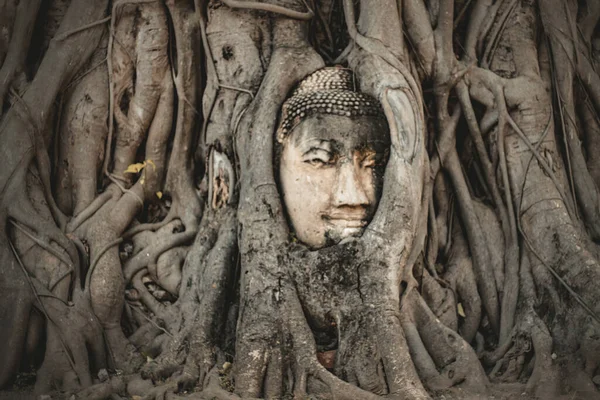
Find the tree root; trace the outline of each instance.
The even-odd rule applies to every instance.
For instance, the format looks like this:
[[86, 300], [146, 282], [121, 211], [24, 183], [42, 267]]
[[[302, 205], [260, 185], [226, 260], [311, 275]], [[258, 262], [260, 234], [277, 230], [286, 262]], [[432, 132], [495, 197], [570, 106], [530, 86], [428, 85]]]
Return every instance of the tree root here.
[[71, 233], [78, 229], [79, 227], [89, 219], [101, 208], [110, 200], [114, 197], [114, 190], [107, 190], [95, 198], [91, 204], [71, 219], [67, 225], [66, 230], [67, 233]]
[[305, 5], [309, 10], [305, 12], [299, 12], [275, 5], [266, 3], [252, 2], [247, 2], [235, 0], [222, 0], [228, 7], [233, 8], [249, 9], [260, 10], [282, 15], [289, 18], [301, 20], [311, 20], [314, 16], [314, 12], [309, 8], [307, 4], [303, 1]]
[[[43, 132], [54, 101], [58, 92], [87, 60], [91, 54], [100, 37], [101, 29], [93, 28], [80, 35], [74, 36], [60, 43], [51, 43], [52, 52], [48, 52], [38, 69], [38, 73], [17, 106], [5, 115], [1, 128], [3, 143], [1, 152], [5, 164], [0, 179], [2, 211], [1, 225], [5, 228], [7, 221], [7, 214], [14, 214], [18, 221], [34, 222], [31, 231], [47, 234], [46, 238], [55, 242], [65, 249], [71, 258], [70, 266], [75, 266], [79, 259], [77, 250], [55, 225], [51, 229], [48, 222], [33, 220], [37, 212], [29, 212], [24, 216], [19, 214], [19, 208], [28, 204], [11, 203], [15, 194], [23, 194], [27, 171], [34, 156], [36, 146], [45, 151], [45, 146], [39, 146], [39, 132]], [[1, 333], [3, 341], [15, 346], [7, 356], [7, 364], [3, 362], [1, 376], [2, 384], [16, 371], [21, 344], [13, 341], [13, 335], [18, 335], [25, 339], [26, 333], [20, 330], [28, 324], [19, 313], [30, 314], [30, 295], [16, 292], [19, 306], [7, 314], [10, 331]], [[91, 6], [84, 1], [73, 1], [58, 31], [64, 31], [103, 17], [107, 1], [100, 1]], [[82, 321], [87, 322], [89, 318], [81, 316], [78, 312], [86, 314], [86, 309], [77, 311], [61, 310], [53, 316], [56, 321], [67, 320], [74, 325], [81, 328], [81, 332], [69, 332], [75, 342], [79, 345], [98, 340], [102, 336], [89, 325], [81, 327]], [[11, 275], [9, 270], [5, 273], [5, 265], [16, 264], [7, 251], [8, 237], [3, 240], [3, 263], [2, 286], [13, 285], [23, 278], [15, 275], [13, 281], [3, 281]], [[54, 333], [48, 335], [48, 351], [61, 353], [64, 358], [64, 350], [56, 339], [51, 339]], [[84, 368], [87, 361], [87, 351], [77, 354], [79, 364]], [[45, 385], [54, 378], [50, 372], [58, 373], [59, 367], [54, 371], [48, 366], [49, 375], [39, 381]], [[35, 114], [27, 115], [25, 120], [20, 109], [35, 110]], [[85, 375], [80, 375], [79, 384], [85, 384], [90, 381]], [[58, 302], [51, 293], [44, 301], [48, 303]], [[20, 46], [19, 51], [25, 54], [28, 46]], [[36, 9], [26, 10], [27, 14], [36, 15]], [[28, 2], [21, 2], [21, 6], [27, 7]], [[51, 312], [55, 305], [47, 305]], [[27, 29], [27, 23], [19, 27]], [[61, 325], [59, 330], [68, 328]], [[12, 206], [11, 211], [7, 211], [8, 206]]]
[[475, 337], [480, 325], [481, 319], [482, 309], [480, 296], [478, 292], [471, 259], [468, 254], [468, 248], [461, 233], [455, 230], [453, 245], [452, 246], [452, 254], [448, 262], [447, 270], [443, 276], [444, 279], [449, 282], [451, 288], [453, 288], [457, 295], [457, 303], [461, 305], [464, 313], [462, 322], [460, 325], [459, 331], [467, 343], [470, 343]]
[[475, 392], [486, 393], [488, 381], [482, 368], [472, 348], [455, 332], [442, 325], [427, 306], [422, 298], [415, 293], [409, 293], [407, 300], [410, 305], [406, 312], [412, 312], [416, 327], [420, 334], [424, 345], [438, 369], [441, 370], [441, 375], [451, 381], [453, 385], [460, 384]]
[[442, 323], [454, 331], [458, 331], [458, 320], [457, 307], [459, 299], [457, 297], [454, 290], [442, 281], [434, 279], [427, 270], [423, 270], [421, 278], [421, 294], [431, 310]]
[[401, 322], [402, 320], [402, 328], [405, 334], [412, 361], [413, 361], [420, 378], [426, 388], [433, 391], [447, 389], [453, 386], [453, 381], [439, 373], [435, 364], [428, 352], [420, 336], [417, 328], [414, 322], [410, 318], [408, 313], [402, 313]]
[[13, 30], [6, 54], [6, 60], [1, 64], [0, 73], [0, 116], [2, 116], [2, 112], [6, 95], [12, 84], [15, 77], [19, 72], [23, 72], [25, 68], [25, 63], [28, 52], [31, 39], [41, 1], [39, 0], [29, 0], [19, 2], [16, 9], [16, 13]]
[[176, 335], [169, 343], [166, 351], [162, 353], [159, 357], [147, 364], [142, 368], [141, 375], [143, 379], [150, 379], [155, 382], [165, 380], [174, 374], [181, 371], [183, 368], [183, 364], [185, 361], [185, 353], [186, 349], [182, 340], [181, 337], [185, 340], [185, 336], [190, 333], [179, 331]]
[[[185, 349], [184, 345], [192, 328], [190, 322], [195, 320], [198, 312], [198, 307], [186, 307], [175, 314], [175, 319], [168, 324], [174, 328], [174, 337], [170, 340], [166, 350], [155, 360], [145, 366], [142, 370], [142, 376], [151, 378], [156, 381], [166, 379], [179, 369], [185, 359]], [[202, 220], [196, 240], [188, 255], [188, 261], [184, 264], [182, 282], [178, 303], [183, 304], [190, 302], [196, 304], [197, 289], [202, 276], [201, 271], [197, 269], [208, 256], [217, 239], [218, 231], [217, 224], [206, 216]]]
[[[4, 322], [0, 328], [0, 338], [4, 344], [4, 351], [0, 352], [0, 386], [7, 384], [13, 376], [19, 367], [22, 355], [22, 351], [28, 328], [31, 308], [36, 300], [32, 291], [23, 275], [23, 271], [19, 269], [18, 262], [10, 248], [3, 245], [0, 251], [0, 260], [3, 267], [0, 283], [3, 293], [16, 300], [11, 306], [4, 305], [0, 307], [0, 316]], [[3, 243], [8, 243], [9, 238], [3, 231], [0, 235]]]
[[[18, 301], [0, 309], [11, 330], [0, 327], [0, 338], [9, 348], [0, 358], [0, 386], [19, 368], [21, 349], [34, 349], [39, 321], [29, 312], [33, 306], [48, 316], [47, 350], [36, 390], [87, 388], [76, 396], [91, 399], [130, 394], [151, 399], [182, 399], [185, 390], [204, 389], [186, 398], [201, 399], [281, 398], [293, 392], [296, 398], [319, 396], [345, 399], [430, 398], [427, 391], [495, 395], [488, 382], [545, 399], [566, 392], [558, 383], [563, 374], [592, 394], [596, 389], [591, 379], [599, 372], [598, 291], [588, 283], [598, 279], [597, 247], [585, 236], [574, 205], [579, 204], [595, 233], [593, 178], [571, 172], [589, 168], [579, 144], [576, 129], [594, 119], [600, 96], [587, 45], [594, 38], [600, 7], [583, 10], [585, 1], [567, 3], [567, 15], [552, 45], [556, 70], [565, 62], [575, 63], [559, 71], [558, 94], [569, 106], [564, 116], [566, 155], [557, 143], [547, 87], [558, 83], [539, 76], [547, 61], [533, 57], [538, 47], [537, 15], [531, 2], [478, 0], [473, 8], [468, 1], [455, 19], [453, 0], [383, 2], [360, 0], [360, 18], [356, 21], [353, 0], [343, 1], [351, 44], [345, 51], [361, 91], [374, 95], [382, 104], [393, 144], [378, 212], [363, 237], [315, 253], [289, 243], [290, 237], [273, 170], [273, 132], [281, 104], [297, 81], [324, 64], [309, 42], [305, 21], [322, 11], [247, 1], [114, 0], [108, 51], [109, 105], [99, 98], [97, 110], [86, 102], [86, 92], [106, 84], [102, 67], [85, 76], [68, 100], [66, 113], [59, 117], [58, 160], [76, 164], [59, 169], [59, 210], [52, 197], [47, 149], [53, 131], [47, 127], [56, 96], [86, 61], [103, 23], [106, 0], [93, 6], [74, 0], [36, 76], [22, 99], [14, 92], [14, 105], [2, 121], [0, 154], [8, 172], [0, 174], [0, 225], [12, 223], [16, 229], [0, 233], [0, 244], [13, 240], [26, 265], [18, 271], [19, 256], [0, 246], [0, 287]], [[158, 388], [133, 376], [113, 378], [93, 387], [95, 371], [105, 366], [138, 370], [140, 353], [157, 359], [143, 367], [142, 375], [162, 383]], [[429, 125], [414, 52], [433, 87], [439, 134], [428, 132]], [[589, 113], [578, 119], [572, 85], [578, 73], [590, 99]], [[234, 368], [225, 374], [216, 365], [234, 332], [237, 340]], [[174, 304], [157, 301], [142, 279], [146, 274], [178, 298]], [[95, 118], [94, 132], [66, 131], [78, 106], [82, 116]], [[15, 78], [9, 52], [0, 72], [12, 69], [6, 89], [0, 83], [0, 103]], [[83, 289], [80, 284], [79, 261], [93, 257]], [[457, 62], [455, 31], [466, 38], [463, 59]], [[97, 194], [99, 160], [108, 179]], [[471, 135], [464, 141], [457, 130], [465, 120]], [[405, 48], [403, 26], [417, 48]], [[469, 344], [475, 340], [487, 375]], [[442, 169], [450, 176], [454, 190], [446, 189]], [[421, 255], [429, 223], [428, 254]], [[12, 41], [29, 42], [15, 29]], [[24, 283], [30, 274], [35, 288], [33, 294]], [[131, 165], [144, 170], [122, 176]], [[568, 57], [556, 57], [561, 42]], [[571, 178], [561, 167], [564, 154]], [[66, 227], [63, 213], [75, 215]], [[461, 18], [471, 16], [466, 33]], [[17, 59], [30, 51], [23, 45]], [[39, 179], [31, 178], [36, 162]], [[313, 7], [335, 8], [312, 1]], [[323, 362], [325, 351], [334, 361]], [[108, 106], [109, 128], [104, 126]], [[200, 95], [205, 103], [200, 116]]]
[[132, 277], [142, 269], [150, 265], [156, 265], [158, 258], [167, 251], [179, 246], [185, 245], [195, 238], [197, 231], [195, 230], [178, 233], [173, 234], [170, 230], [166, 230], [163, 235], [157, 235], [151, 244], [147, 248], [142, 250], [124, 265], [124, 271], [123, 271], [126, 283], [133, 278]]
[[[303, 398], [308, 395], [308, 378], [312, 377], [323, 383], [329, 392], [337, 399], [368, 399], [373, 400], [381, 397], [340, 379], [324, 368], [318, 361], [316, 355], [316, 344], [303, 314], [300, 302], [296, 294], [284, 283], [281, 287], [281, 295], [287, 299], [284, 305], [286, 312], [286, 322], [288, 334], [292, 343], [292, 349], [294, 357], [294, 397]], [[392, 381], [397, 378], [393, 376], [394, 371], [386, 370], [388, 375], [386, 378], [391, 390], [387, 398], [399, 398], [404, 396], [394, 390], [396, 384], [402, 383], [402, 378]], [[405, 393], [410, 393], [411, 398], [420, 399], [429, 398], [426, 394], [418, 391], [418, 384], [413, 387], [404, 387]], [[265, 393], [265, 397], [276, 395], [277, 391]], [[360, 383], [369, 385], [367, 380]], [[268, 373], [266, 379], [273, 378]], [[269, 388], [268, 381], [264, 388]], [[239, 393], [237, 387], [235, 391]]]
[[[156, 357], [162, 350], [163, 336], [168, 337], [172, 337], [172, 335], [162, 326], [157, 322], [149, 318], [139, 325], [141, 325], [128, 339], [132, 345], [134, 345], [140, 352], [140, 353], [152, 358]], [[142, 315], [144, 319], [147, 318], [145, 314], [136, 305], [128, 304], [129, 307], [137, 313]]]
[[481, 292], [481, 296], [482, 303], [492, 326], [497, 333], [500, 329], [499, 322], [500, 318], [499, 313], [499, 305], [497, 287], [494, 279], [489, 279], [495, 276], [491, 266], [488, 262], [489, 258], [489, 252], [481, 226], [476, 214], [473, 201], [470, 195], [461, 169], [456, 150], [452, 149], [448, 158], [446, 161], [450, 176], [457, 191], [458, 202], [461, 210], [461, 216], [466, 228], [466, 235], [474, 261], [474, 271], [479, 291]]
[[170, 310], [169, 311], [169, 307], [159, 302], [149, 291], [146, 287], [142, 280], [143, 276], [147, 274], [145, 268], [144, 269], [136, 273], [131, 281], [133, 288], [138, 292], [141, 302], [158, 318], [162, 320], [166, 319]]
[[[225, 312], [223, 308], [225, 290], [229, 287], [234, 265], [236, 245], [235, 214], [232, 210], [226, 209], [215, 212], [207, 209], [196, 242], [190, 251], [183, 270], [184, 278], [178, 303], [181, 307], [180, 312], [182, 319], [165, 352], [154, 361], [144, 367], [142, 374], [156, 381], [165, 379], [177, 372], [182, 373], [172, 378], [180, 390], [187, 390], [198, 384], [201, 388], [205, 378], [215, 362], [214, 347], [219, 341], [217, 333], [223, 323]], [[157, 315], [167, 315], [165, 309], [156, 310]], [[171, 319], [171, 326], [177, 326], [177, 322]], [[151, 299], [155, 307], [159, 306], [155, 300]]]
[[65, 143], [60, 150], [61, 164], [59, 168], [69, 167], [66, 172], [71, 190], [70, 211], [77, 216], [68, 223], [66, 231], [73, 232], [82, 224], [110, 198], [110, 192], [105, 192], [96, 198], [98, 174], [104, 155], [104, 144], [107, 133], [107, 126], [106, 122], [108, 105], [107, 72], [106, 67], [99, 67], [83, 77], [69, 94], [65, 102], [60, 123], [60, 140]]
[[90, 400], [103, 400], [109, 398], [112, 394], [127, 395], [127, 383], [135, 378], [135, 374], [130, 376], [112, 376], [107, 381], [93, 385], [85, 389], [80, 391], [75, 394], [75, 399]]
[[64, 385], [65, 389], [70, 390], [91, 385], [92, 381], [90, 375], [91, 365], [98, 369], [104, 368], [105, 354], [102, 329], [91, 309], [90, 303], [80, 296], [73, 306], [68, 305], [48, 292], [42, 284], [32, 277], [36, 293], [44, 297], [39, 297], [36, 305], [48, 319], [49, 326], [46, 345], [47, 351], [45, 359], [40, 369], [36, 383], [36, 393], [47, 393], [58, 383]]
[[[33, 240], [39, 245], [64, 262], [67, 267], [73, 272], [75, 276], [79, 276], [79, 255], [77, 249], [71, 240], [69, 240], [51, 219], [49, 215], [43, 216], [39, 214], [25, 192], [20, 190], [13, 193], [15, 202], [8, 207], [7, 214], [14, 222], [15, 227]], [[65, 252], [61, 254], [51, 247], [52, 241]], [[39, 195], [37, 201], [44, 201]]]
[[0, 17], [0, 30], [3, 32], [0, 36], [0, 67], [3, 65], [12, 35], [14, 28], [14, 22], [16, 11], [16, 1], [5, 1], [0, 7], [0, 13], [3, 17]]

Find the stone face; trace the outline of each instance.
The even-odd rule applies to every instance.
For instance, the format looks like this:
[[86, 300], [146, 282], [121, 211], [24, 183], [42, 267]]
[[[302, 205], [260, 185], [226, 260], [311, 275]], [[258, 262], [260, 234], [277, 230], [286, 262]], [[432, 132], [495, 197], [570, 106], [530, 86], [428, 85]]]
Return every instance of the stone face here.
[[361, 235], [374, 214], [380, 195], [384, 167], [387, 161], [389, 145], [389, 132], [386, 121], [378, 101], [363, 93], [356, 91], [355, 80], [351, 70], [338, 67], [327, 67], [313, 73], [301, 81], [282, 107], [277, 138], [279, 149], [279, 180], [289, 220], [297, 238], [313, 250], [337, 243], [346, 238]]
[[279, 178], [285, 206], [292, 227], [298, 240], [312, 248], [318, 248], [337, 243], [346, 238], [361, 235], [374, 214], [379, 200], [389, 144], [389, 134], [387, 124], [383, 118], [375, 116], [356, 116], [352, 117], [327, 114], [316, 114], [306, 118], [282, 140], [279, 167]]

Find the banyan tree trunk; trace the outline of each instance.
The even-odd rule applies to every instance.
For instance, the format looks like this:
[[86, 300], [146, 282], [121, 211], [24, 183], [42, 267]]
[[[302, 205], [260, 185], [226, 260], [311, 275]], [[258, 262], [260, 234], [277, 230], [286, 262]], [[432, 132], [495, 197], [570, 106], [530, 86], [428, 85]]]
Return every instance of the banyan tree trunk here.
[[[518, 398], [600, 398], [600, 263], [599, 147], [600, 142], [599, 3], [594, 0], [95, 0], [0, 0], [0, 282], [0, 386], [11, 394], [20, 375], [34, 369], [36, 393], [87, 399], [134, 397], [150, 399], [329, 398], [341, 399]], [[301, 80], [325, 66], [341, 65], [353, 71], [357, 89], [378, 100], [388, 123], [391, 144], [378, 208], [363, 235], [317, 250], [297, 242], [289, 223], [277, 177], [276, 131], [284, 101]], [[335, 347], [324, 352], [311, 321], [328, 314]]]

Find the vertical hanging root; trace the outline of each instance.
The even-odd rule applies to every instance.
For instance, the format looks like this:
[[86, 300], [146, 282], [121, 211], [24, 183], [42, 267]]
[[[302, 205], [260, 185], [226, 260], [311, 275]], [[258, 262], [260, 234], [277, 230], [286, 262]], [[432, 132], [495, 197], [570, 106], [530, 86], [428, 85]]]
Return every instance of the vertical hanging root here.
[[[33, 150], [37, 144], [34, 139], [46, 125], [57, 94], [67, 82], [86, 61], [98, 42], [101, 34], [101, 28], [93, 28], [60, 42], [52, 42], [52, 51], [46, 54], [28, 91], [17, 101], [27, 109], [36, 111], [30, 118], [24, 118], [19, 107], [11, 108], [3, 118], [0, 135], [3, 141], [0, 152], [4, 163], [0, 173], [0, 207], [2, 208], [0, 220], [3, 232], [7, 229], [9, 208], [13, 207], [17, 215], [19, 207], [30, 205], [11, 202], [19, 199], [15, 194], [21, 195], [26, 192], [26, 175], [34, 156]], [[3, 323], [16, 323], [0, 331], [0, 339], [6, 344], [10, 344], [7, 356], [0, 361], [0, 384], [4, 385], [18, 369], [20, 353], [23, 348], [22, 338], [26, 337], [26, 323], [22, 318], [29, 315], [31, 303], [31, 288], [19, 292], [20, 282], [24, 282], [22, 272], [17, 269], [17, 263], [8, 246], [9, 239], [4, 232], [1, 239], [2, 269], [1, 286], [8, 289], [14, 296], [17, 307], [7, 304], [11, 309], [7, 310], [2, 307], [0, 313], [8, 318]], [[106, 1], [89, 2], [73, 0], [58, 30], [66, 31], [102, 17], [106, 8]], [[70, 249], [71, 244], [55, 225], [50, 229], [45, 221], [32, 221], [36, 213], [35, 212], [24, 215], [23, 221], [35, 222], [32, 232], [41, 231], [48, 233], [45, 239], [51, 239], [65, 249], [72, 259], [72, 266], [78, 259], [77, 249]], [[24, 1], [19, 4], [35, 17], [36, 13], [35, 7], [27, 8], [28, 4], [37, 3]], [[18, 51], [26, 53], [29, 46], [19, 44]], [[32, 28], [32, 22], [21, 25], [19, 29]], [[6, 87], [0, 89], [3, 97]], [[22, 199], [28, 200], [25, 194]], [[9, 85], [13, 82], [3, 82]], [[37, 222], [42, 222], [38, 228]]]
[[127, 395], [127, 383], [133, 379], [133, 377], [128, 375], [129, 376], [115, 376], [111, 377], [105, 382], [96, 384], [78, 392], [75, 396], [75, 399], [88, 400], [103, 400], [109, 398], [115, 398], [111, 395]]
[[[13, 376], [19, 368], [22, 355], [22, 350], [27, 333], [31, 309], [35, 300], [33, 293], [26, 280], [20, 268], [14, 255], [8, 246], [3, 246], [0, 250], [0, 262], [3, 268], [0, 277], [0, 290], [15, 301], [9, 306], [9, 302], [4, 302], [0, 307], [0, 313], [3, 323], [0, 327], [0, 338], [4, 347], [0, 355], [0, 387], [4, 386]], [[2, 231], [0, 238], [4, 243], [8, 243], [8, 236]]]
[[[177, 305], [179, 309], [178, 315], [179, 319], [175, 318], [169, 325], [174, 327], [173, 337], [169, 342], [165, 351], [157, 358], [142, 368], [142, 376], [157, 380], [163, 380], [172, 375], [175, 371], [180, 370], [185, 359], [185, 349], [184, 344], [187, 340], [193, 326], [191, 322], [195, 320], [199, 311], [197, 304], [197, 289], [202, 278], [203, 265], [202, 261], [207, 258], [217, 239], [218, 227], [205, 212], [195, 241], [190, 250], [182, 271], [183, 276]], [[190, 304], [190, 307], [183, 307], [182, 304]]]
[[0, 67], [4, 64], [5, 58], [11, 39], [14, 28], [14, 23], [16, 11], [17, 2], [13, 0], [11, 1], [4, 1], [2, 5], [0, 5], [0, 31], [2, 32], [0, 35]]
[[432, 391], [448, 389], [453, 386], [453, 381], [447, 377], [440, 374], [433, 360], [429, 354], [419, 334], [419, 332], [412, 318], [412, 313], [409, 309], [409, 305], [402, 308], [401, 319], [402, 325], [412, 360], [421, 380], [426, 388]]
[[[147, 131], [153, 120], [163, 89], [163, 81], [169, 66], [167, 49], [168, 41], [168, 31], [166, 14], [162, 5], [157, 3], [137, 5], [139, 12], [139, 24], [136, 32], [134, 49], [135, 59], [135, 82], [126, 114], [115, 133], [114, 172], [117, 176], [123, 175], [130, 164], [134, 163], [138, 148], [147, 135]], [[116, 98], [113, 102], [115, 107], [121, 107]], [[125, 76], [126, 81], [133, 78]], [[131, 176], [125, 176], [129, 181]]]
[[[292, 363], [293, 367], [293, 389], [295, 398], [306, 398], [308, 379], [315, 378], [325, 385], [325, 391], [329, 391], [336, 399], [359, 399], [374, 400], [381, 397], [342, 380], [327, 370], [319, 363], [316, 354], [316, 345], [315, 340], [306, 320], [299, 298], [293, 283], [285, 279], [280, 282], [279, 295], [286, 300], [282, 305], [282, 311], [285, 316], [285, 337], [293, 357]], [[360, 343], [362, 338], [351, 338]], [[387, 396], [394, 400], [396, 394]], [[421, 397], [410, 396], [416, 399]], [[356, 384], [359, 382], [354, 379]]]
[[[104, 156], [104, 145], [107, 133], [108, 95], [108, 78], [106, 66], [100, 66], [81, 79], [75, 88], [69, 93], [61, 119], [61, 139], [68, 143], [68, 147], [64, 150], [68, 153], [63, 155], [63, 162], [69, 166], [67, 171], [72, 189], [72, 215], [78, 215], [92, 203], [103, 195], [96, 197], [97, 183], [97, 178]], [[75, 229], [81, 222], [70, 221], [71, 231]]]
[[231, 282], [234, 272], [237, 253], [237, 218], [234, 210], [220, 210], [221, 216], [218, 238], [213, 248], [205, 259], [201, 261], [203, 270], [197, 289], [198, 299], [197, 307], [203, 311], [194, 319], [189, 339], [190, 350], [187, 357], [182, 376], [178, 380], [178, 386], [183, 389], [189, 389], [197, 383], [202, 387], [205, 377], [216, 362], [215, 347], [222, 343], [219, 335], [225, 322], [227, 290], [231, 287]]
[[[45, 218], [38, 214], [27, 195], [24, 192], [20, 197], [19, 201], [14, 203], [8, 210], [8, 216], [16, 221], [17, 227], [22, 226], [26, 227], [19, 229], [25, 234], [36, 239], [37, 244], [43, 247], [60, 260], [63, 261], [70, 270], [75, 276], [79, 276], [79, 255], [73, 242], [66, 237], [54, 223], [51, 219]], [[53, 241], [64, 253], [62, 254], [50, 245]]]
[[427, 270], [423, 270], [421, 284], [421, 294], [432, 311], [441, 322], [452, 330], [458, 331], [457, 308], [457, 302], [460, 300], [455, 296], [455, 292], [442, 281], [434, 279]]
[[200, 108], [198, 97], [202, 71], [199, 65], [202, 65], [199, 41], [199, 23], [193, 8], [189, 2], [175, 1], [167, 1], [168, 10], [173, 22], [177, 58], [173, 67], [173, 78], [178, 100], [177, 117], [171, 153], [179, 156], [170, 158], [165, 181], [165, 190], [171, 193], [173, 203], [171, 208], [175, 208], [187, 231], [197, 231], [198, 219], [202, 216], [204, 202], [198, 196], [195, 186], [195, 167], [193, 158], [195, 141], [196, 125]]
[[467, 343], [470, 343], [475, 337], [480, 325], [482, 313], [482, 306], [473, 270], [472, 260], [468, 252], [468, 247], [459, 228], [454, 230], [454, 239], [452, 243], [452, 252], [447, 264], [447, 270], [443, 277], [455, 291], [457, 295], [457, 304], [460, 304], [464, 314], [459, 331]]
[[12, 35], [9, 44], [4, 62], [0, 64], [0, 116], [2, 116], [2, 111], [4, 104], [4, 100], [7, 93], [14, 81], [16, 74], [24, 72], [26, 59], [30, 48], [30, 43], [41, 2], [41, 0], [23, 0], [17, 5], [15, 18]]
[[451, 381], [454, 385], [461, 384], [479, 393], [485, 393], [488, 382], [484, 372], [472, 348], [455, 332], [443, 325], [435, 316], [417, 292], [413, 290], [406, 299], [413, 310], [413, 317], [418, 331], [425, 347], [443, 377]]
[[481, 294], [481, 300], [492, 326], [496, 332], [499, 332], [499, 305], [497, 288], [493, 270], [489, 262], [489, 251], [484, 233], [476, 214], [473, 198], [472, 199], [463, 174], [456, 149], [452, 148], [448, 158], [445, 162], [452, 181], [455, 187], [462, 220], [465, 226], [466, 234], [471, 252], [473, 256], [473, 265], [478, 288]]
[[[158, 4], [134, 4], [133, 10], [139, 10], [139, 21], [125, 15], [112, 33], [108, 53], [110, 74], [115, 73], [115, 94], [111, 83], [110, 94], [111, 111], [109, 131], [113, 130], [113, 111], [118, 122], [115, 138], [114, 172], [118, 177], [134, 162], [139, 146], [146, 137], [146, 166], [136, 184], [130, 189], [124, 188], [114, 177], [110, 177], [114, 184], [105, 191], [111, 195], [102, 195], [79, 212], [70, 229], [82, 228], [80, 233], [90, 242], [92, 256], [96, 253], [97, 265], [86, 289], [91, 295], [94, 307], [106, 329], [110, 345], [116, 356], [118, 367], [128, 369], [138, 367], [134, 351], [130, 353], [119, 323], [124, 285], [117, 248], [113, 247], [101, 255], [97, 253], [108, 243], [113, 243], [123, 232], [144, 203], [158, 200], [165, 168], [168, 137], [171, 131], [174, 96], [167, 55], [168, 33], [164, 8]], [[162, 252], [192, 240], [195, 232], [193, 228], [161, 242], [152, 250], [152, 256], [144, 265], [126, 269], [128, 280], [149, 262], [156, 265], [156, 260]], [[113, 37], [122, 39], [116, 51], [112, 51]], [[129, 174], [123, 182], [127, 188], [133, 179]], [[105, 167], [109, 165], [110, 148], [105, 156]], [[128, 102], [116, 101], [128, 96]], [[134, 74], [136, 78], [134, 88], [131, 82]], [[111, 199], [115, 200], [107, 204], [102, 204]], [[109, 132], [109, 144], [113, 133]], [[127, 111], [121, 108], [126, 103]], [[147, 303], [152, 299], [144, 298]], [[113, 17], [118, 18], [119, 11]]]
[[70, 390], [88, 386], [92, 383], [90, 375], [90, 360], [94, 360], [96, 368], [105, 368], [105, 354], [102, 329], [91, 309], [89, 302], [85, 301], [79, 301], [74, 305], [69, 305], [51, 293], [34, 277], [29, 278], [33, 285], [37, 300], [35, 306], [47, 317], [49, 329], [47, 335], [46, 356], [38, 374], [36, 382], [36, 393], [46, 393], [56, 384], [63, 385], [65, 389]]
[[[225, 296], [228, 289], [235, 265], [235, 254], [237, 250], [236, 219], [234, 210], [228, 209], [216, 211], [207, 209], [203, 218], [200, 230], [185, 262], [179, 300], [178, 301], [179, 311], [183, 317], [166, 351], [153, 362], [144, 367], [142, 374], [156, 380], [164, 379], [170, 376], [176, 371], [183, 371], [175, 380], [180, 390], [187, 390], [197, 384], [202, 387], [205, 377], [214, 364], [214, 349], [220, 342], [218, 332], [224, 322], [225, 310]], [[150, 295], [150, 301], [156, 302]], [[176, 324], [172, 321], [171, 326]]]

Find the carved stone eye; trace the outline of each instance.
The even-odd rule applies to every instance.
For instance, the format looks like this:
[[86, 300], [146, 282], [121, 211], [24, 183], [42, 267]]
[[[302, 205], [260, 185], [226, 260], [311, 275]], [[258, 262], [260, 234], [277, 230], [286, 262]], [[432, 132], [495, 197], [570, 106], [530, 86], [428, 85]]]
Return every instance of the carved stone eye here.
[[327, 162], [321, 159], [317, 158], [312, 158], [314, 159], [306, 160], [305, 162], [317, 167], [320, 167], [325, 165], [328, 164]]

